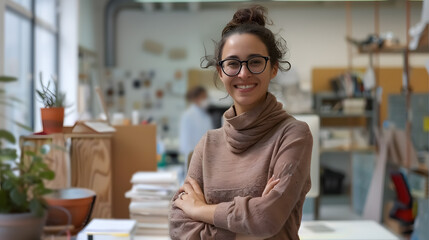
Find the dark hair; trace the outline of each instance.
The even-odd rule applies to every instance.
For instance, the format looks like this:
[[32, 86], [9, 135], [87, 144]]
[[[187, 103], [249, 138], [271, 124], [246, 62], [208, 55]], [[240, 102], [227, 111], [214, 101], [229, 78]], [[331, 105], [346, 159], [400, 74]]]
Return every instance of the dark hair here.
[[[232, 19], [224, 28], [222, 32], [222, 37], [220, 42], [216, 43], [215, 52], [215, 57], [206, 54], [201, 61], [201, 67], [206, 68], [212, 66], [216, 66], [221, 59], [222, 51], [227, 38], [234, 34], [241, 34], [248, 33], [257, 36], [264, 43], [267, 48], [270, 59], [271, 66], [278, 64], [280, 70], [285, 71], [289, 70], [291, 68], [291, 64], [287, 61], [283, 59], [287, 51], [286, 42], [281, 36], [276, 37], [272, 32], [272, 31], [265, 27], [266, 24], [271, 25], [273, 22], [266, 17], [267, 10], [264, 6], [257, 5], [247, 8], [243, 8], [236, 11]], [[281, 67], [281, 63], [288, 64], [287, 68]]]
[[205, 88], [201, 86], [196, 86], [189, 90], [186, 95], [186, 100], [188, 101], [192, 101], [196, 99], [202, 95], [202, 94], [206, 94], [207, 92]]

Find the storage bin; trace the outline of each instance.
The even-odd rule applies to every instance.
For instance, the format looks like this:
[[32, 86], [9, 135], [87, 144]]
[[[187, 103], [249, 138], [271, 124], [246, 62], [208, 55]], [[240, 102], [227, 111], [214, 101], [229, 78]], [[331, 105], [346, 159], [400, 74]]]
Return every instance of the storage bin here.
[[322, 190], [324, 194], [341, 194], [343, 190], [343, 181], [345, 176], [343, 173], [326, 168], [323, 168], [322, 178], [321, 180], [322, 186]]

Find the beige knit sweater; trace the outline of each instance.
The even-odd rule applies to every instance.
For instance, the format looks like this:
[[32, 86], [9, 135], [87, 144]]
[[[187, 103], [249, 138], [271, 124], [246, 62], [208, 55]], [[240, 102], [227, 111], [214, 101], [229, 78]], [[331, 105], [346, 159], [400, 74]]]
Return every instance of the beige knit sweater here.
[[[188, 175], [198, 181], [203, 191], [208, 204], [218, 204], [215, 211], [214, 225], [195, 221], [185, 215], [183, 211], [175, 206], [173, 202], [169, 217], [170, 226], [170, 235], [172, 239], [206, 239], [233, 240], [238, 235], [246, 235], [256, 237], [260, 239], [271, 239], [294, 240], [299, 239], [298, 235], [305, 196], [311, 187], [310, 176], [310, 165], [312, 145], [313, 140], [308, 125], [295, 119], [284, 111], [281, 105], [272, 94], [268, 93], [265, 102], [251, 111], [236, 116], [233, 106], [224, 113], [225, 123], [222, 128], [210, 131], [203, 137], [194, 150]], [[268, 195], [262, 197], [262, 193], [269, 178], [274, 175], [275, 179], [280, 178], [280, 181]], [[178, 197], [176, 193], [172, 201]]]

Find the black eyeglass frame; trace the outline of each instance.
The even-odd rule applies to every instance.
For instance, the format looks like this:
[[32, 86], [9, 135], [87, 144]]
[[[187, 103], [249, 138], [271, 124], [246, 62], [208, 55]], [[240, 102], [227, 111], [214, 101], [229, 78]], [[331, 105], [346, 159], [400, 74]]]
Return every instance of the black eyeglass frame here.
[[[237, 59], [233, 59], [229, 58], [219, 61], [218, 64], [226, 75], [230, 77], [237, 76], [241, 71], [244, 62], [245, 64], [246, 62], [246, 66], [250, 73], [251, 72], [253, 74], [259, 74], [265, 71], [268, 61], [269, 59], [270, 61], [270, 57], [266, 56], [253, 56], [247, 60], [241, 61]], [[225, 72], [223, 65], [224, 62], [230, 60], [234, 60], [239, 62], [240, 63], [240, 67], [237, 73], [233, 75], [231, 75]], [[263, 57], [261, 58], [265, 59], [265, 64], [263, 69], [259, 72], [253, 72], [249, 67], [248, 62], [253, 59], [259, 57]]]

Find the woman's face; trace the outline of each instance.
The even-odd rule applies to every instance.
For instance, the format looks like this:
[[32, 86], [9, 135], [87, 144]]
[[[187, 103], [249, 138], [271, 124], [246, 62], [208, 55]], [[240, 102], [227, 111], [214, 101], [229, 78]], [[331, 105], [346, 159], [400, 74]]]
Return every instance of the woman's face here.
[[[220, 66], [217, 66], [218, 74], [230, 96], [234, 99], [234, 104], [238, 115], [239, 114], [249, 111], [260, 103], [264, 101], [270, 80], [276, 76], [278, 68], [278, 66], [272, 67], [269, 59], [266, 68], [262, 73], [254, 74], [250, 72], [246, 65], [248, 63], [243, 63], [241, 70], [236, 76], [227, 76], [222, 70]], [[245, 61], [254, 56], [269, 56], [268, 51], [264, 43], [255, 35], [246, 33], [244, 34], [233, 34], [225, 42], [222, 52], [222, 60], [227, 59], [237, 59], [241, 61]]]

